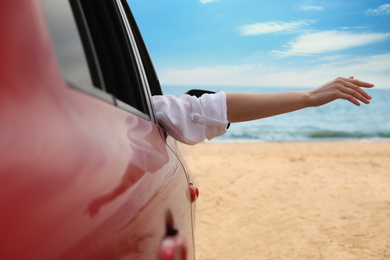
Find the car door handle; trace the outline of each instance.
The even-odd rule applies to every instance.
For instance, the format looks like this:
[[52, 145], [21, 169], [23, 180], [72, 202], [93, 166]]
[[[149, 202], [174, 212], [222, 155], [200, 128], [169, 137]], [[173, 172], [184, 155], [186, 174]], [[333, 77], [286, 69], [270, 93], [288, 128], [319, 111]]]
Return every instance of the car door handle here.
[[178, 230], [171, 229], [164, 238], [161, 243], [159, 251], [159, 260], [185, 260], [187, 256], [187, 249], [184, 234], [180, 231], [176, 231]]

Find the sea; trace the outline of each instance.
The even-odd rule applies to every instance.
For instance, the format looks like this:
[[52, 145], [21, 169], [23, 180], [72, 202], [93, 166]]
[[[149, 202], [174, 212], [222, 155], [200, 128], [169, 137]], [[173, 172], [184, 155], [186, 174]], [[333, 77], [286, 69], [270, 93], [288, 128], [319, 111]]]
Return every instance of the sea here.
[[[300, 141], [329, 141], [352, 140], [390, 140], [390, 88], [376, 88], [366, 90], [373, 98], [369, 105], [363, 104], [357, 106], [345, 100], [338, 100], [320, 107], [312, 107], [281, 115], [248, 122], [236, 123], [231, 124], [225, 135], [213, 139], [213, 142], [235, 142]], [[207, 87], [199, 87], [195, 86], [187, 87], [180, 86], [162, 85], [163, 93], [178, 97], [191, 89], [202, 89], [214, 91], [223, 91], [226, 93], [270, 93], [305, 90], [305, 89], [281, 87], [255, 87], [233, 86], [221, 87], [217, 86]]]

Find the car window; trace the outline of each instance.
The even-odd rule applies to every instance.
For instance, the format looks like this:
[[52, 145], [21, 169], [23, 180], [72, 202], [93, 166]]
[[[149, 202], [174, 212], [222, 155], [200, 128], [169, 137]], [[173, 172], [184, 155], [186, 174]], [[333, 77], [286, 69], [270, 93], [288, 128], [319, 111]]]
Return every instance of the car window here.
[[139, 51], [140, 57], [142, 60], [143, 67], [148, 81], [150, 90], [152, 95], [162, 95], [162, 91], [158, 77], [146, 46], [144, 42], [140, 32], [133, 15], [126, 0], [118, 0], [116, 1], [121, 2], [126, 16], [130, 26], [131, 26], [132, 31], [137, 47]]
[[144, 69], [143, 61], [147, 55], [138, 53], [137, 43], [143, 43], [142, 40], [135, 40], [130, 24], [127, 17], [131, 14], [125, 1], [109, 0], [102, 1], [90, 0], [43, 0], [54, 46], [63, 76], [69, 84], [89, 93], [102, 97], [106, 100], [110, 100], [118, 106], [129, 110], [149, 119], [153, 119], [150, 98], [149, 81], [152, 77], [147, 75]]
[[66, 1], [62, 1], [44, 0], [44, 6], [52, 40], [62, 73], [67, 82], [75, 86], [92, 89], [93, 84], [86, 58], [84, 54], [83, 48], [70, 6]]

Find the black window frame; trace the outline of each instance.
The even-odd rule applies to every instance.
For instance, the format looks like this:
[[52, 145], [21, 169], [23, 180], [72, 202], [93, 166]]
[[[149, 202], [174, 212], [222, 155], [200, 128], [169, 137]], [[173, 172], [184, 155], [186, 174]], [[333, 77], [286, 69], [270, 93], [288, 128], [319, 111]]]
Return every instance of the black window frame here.
[[149, 85], [150, 90], [152, 95], [162, 95], [163, 93], [156, 71], [151, 58], [148, 50], [137, 24], [133, 14], [126, 0], [120, 0], [122, 4], [127, 17], [127, 19], [132, 29], [133, 35], [135, 39], [138, 50], [142, 60], [143, 65], [147, 78]]
[[64, 0], [70, 7], [79, 39], [82, 44], [83, 53], [88, 65], [88, 69], [93, 86], [82, 85], [72, 81], [72, 77], [68, 75], [63, 75], [66, 82], [71, 86], [103, 99], [119, 107], [127, 110], [143, 118], [157, 123], [154, 117], [151, 95], [161, 95], [162, 93], [160, 85], [148, 52], [127, 2], [123, 0]]

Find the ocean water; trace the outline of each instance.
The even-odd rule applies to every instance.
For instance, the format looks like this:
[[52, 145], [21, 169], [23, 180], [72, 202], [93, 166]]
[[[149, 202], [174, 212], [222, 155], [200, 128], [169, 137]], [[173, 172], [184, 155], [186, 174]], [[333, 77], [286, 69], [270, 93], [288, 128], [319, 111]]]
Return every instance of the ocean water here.
[[[225, 135], [213, 139], [213, 142], [217, 141], [221, 142], [248, 141], [278, 141], [343, 140], [390, 140], [390, 89], [377, 89], [373, 88], [366, 91], [373, 97], [369, 105], [362, 104], [358, 107], [347, 101], [343, 100], [337, 100], [322, 107], [308, 108], [285, 114], [249, 122], [237, 123], [232, 124]], [[164, 93], [176, 96], [181, 95], [190, 89], [206, 89], [214, 91], [223, 91], [227, 93], [239, 92], [242, 93], [271, 93], [289, 91], [302, 90], [303, 89], [283, 88], [243, 87], [193, 87], [162, 86]]]

